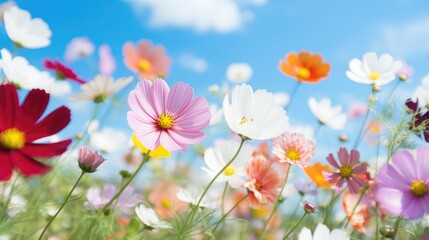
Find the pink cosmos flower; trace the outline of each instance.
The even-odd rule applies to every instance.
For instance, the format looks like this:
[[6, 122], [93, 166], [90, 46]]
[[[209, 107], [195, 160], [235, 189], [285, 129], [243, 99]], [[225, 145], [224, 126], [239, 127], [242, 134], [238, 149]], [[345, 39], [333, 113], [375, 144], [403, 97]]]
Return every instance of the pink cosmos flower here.
[[346, 149], [347, 148], [341, 147], [337, 154], [339, 159], [340, 165], [336, 161], [332, 153], [328, 155], [327, 160], [331, 165], [339, 170], [338, 172], [331, 172], [333, 173], [326, 172], [322, 172], [322, 173], [328, 183], [335, 183], [334, 188], [338, 194], [342, 189], [343, 183], [346, 182], [349, 190], [352, 195], [358, 193], [359, 189], [364, 186], [366, 182], [366, 178], [367, 168], [364, 163], [357, 164], [360, 158], [360, 153], [356, 150], [351, 150], [350, 155]]
[[130, 41], [124, 44], [123, 50], [124, 60], [125, 64], [131, 71], [136, 72], [141, 80], [154, 80], [158, 78], [164, 78], [168, 73], [168, 69], [171, 64], [170, 58], [166, 55], [165, 50], [163, 46], [152, 46], [152, 43], [149, 41], [143, 40], [138, 43], [136, 48]]
[[177, 151], [184, 151], [186, 146], [199, 143], [205, 136], [202, 130], [209, 125], [211, 116], [207, 101], [202, 97], [193, 98], [193, 89], [187, 84], [180, 82], [175, 84], [170, 91], [166, 82], [160, 78], [152, 82], [145, 80], [139, 82], [135, 90], [131, 91], [128, 99], [128, 103], [130, 110], [127, 115], [128, 123], [136, 134], [138, 140], [149, 150], [153, 150], [161, 146], [170, 152]]
[[101, 156], [98, 152], [94, 150], [90, 150], [87, 146], [81, 146], [78, 150], [78, 158], [79, 166], [82, 170], [83, 171], [89, 173], [95, 172], [97, 169], [106, 159]]
[[[94, 209], [102, 209], [114, 196], [117, 192], [115, 186], [111, 185], [105, 185], [102, 192], [100, 188], [90, 188], [87, 193], [86, 198], [87, 196], [87, 200], [84, 204], [84, 207], [89, 210]], [[127, 186], [123, 192], [115, 202], [109, 206], [112, 208], [123, 209], [135, 207], [139, 203], [142, 201], [142, 196], [139, 194], [134, 194], [134, 190], [131, 186]]]
[[114, 58], [111, 53], [111, 49], [109, 45], [105, 44], [104, 44], [99, 47], [99, 61], [98, 65], [100, 73], [103, 75], [110, 76], [115, 71], [116, 67], [115, 59]]
[[91, 55], [94, 51], [94, 45], [90, 40], [89, 38], [85, 37], [75, 37], [67, 45], [64, 57], [67, 62], [72, 62], [84, 57]]
[[409, 65], [408, 65], [404, 59], [396, 59], [400, 61], [401, 61], [403, 65], [401, 69], [400, 68], [397, 72], [398, 77], [402, 80], [406, 80], [411, 78], [414, 72], [414, 68]]
[[365, 103], [356, 101], [352, 103], [349, 109], [348, 116], [351, 119], [355, 119], [360, 117], [364, 115], [368, 110], [368, 108], [366, 104]]
[[375, 196], [377, 202], [382, 209], [395, 216], [402, 215], [411, 220], [418, 219], [424, 215], [429, 213], [429, 166], [428, 162], [429, 158], [429, 146], [417, 148], [417, 153], [416, 160], [408, 151], [400, 151], [394, 154], [391, 162], [383, 165], [376, 176], [375, 181], [376, 185]]
[[287, 162], [293, 165], [297, 165], [303, 168], [308, 166], [308, 162], [314, 155], [315, 149], [314, 142], [306, 138], [303, 134], [295, 133], [285, 133], [280, 136], [273, 139], [273, 153], [279, 158], [279, 162]]
[[247, 179], [243, 186], [247, 188], [249, 192], [249, 201], [252, 206], [257, 207], [261, 204], [269, 203], [273, 203], [277, 199], [278, 193], [278, 189], [281, 183], [280, 178], [275, 170], [271, 166], [271, 165], [262, 155], [258, 155], [250, 160], [249, 165], [246, 170]]

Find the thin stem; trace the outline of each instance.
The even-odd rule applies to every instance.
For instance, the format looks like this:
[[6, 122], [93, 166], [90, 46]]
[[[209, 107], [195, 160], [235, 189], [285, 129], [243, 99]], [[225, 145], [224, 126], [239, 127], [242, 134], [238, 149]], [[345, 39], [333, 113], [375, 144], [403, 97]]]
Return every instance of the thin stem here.
[[403, 216], [399, 215], [394, 224], [394, 237], [393, 235], [392, 240], [395, 240], [399, 226], [401, 219], [402, 221], [402, 217]]
[[293, 228], [286, 234], [285, 235], [283, 238], [283, 240], [286, 240], [289, 236], [300, 224], [303, 220], [308, 214], [306, 211], [304, 214]]
[[222, 196], [221, 209], [222, 215], [224, 212], [224, 202], [227, 189], [228, 185], [228, 182], [226, 182], [224, 188]]
[[280, 204], [280, 200], [282, 197], [282, 193], [286, 185], [290, 171], [291, 165], [289, 165], [286, 173], [285, 180], [277, 198], [276, 203], [271, 213], [266, 221], [262, 230], [259, 236], [259, 240], [260, 239], [262, 238], [267, 227], [270, 221], [274, 215], [274, 214], [277, 210]]
[[[128, 180], [123, 184], [121, 188], [107, 204], [103, 207], [101, 212], [103, 212], [109, 208], [116, 199], [120, 196], [127, 186], [131, 183], [138, 173], [143, 166], [149, 159], [150, 156], [149, 155], [151, 151], [149, 150], [144, 158], [136, 170]], [[90, 239], [86, 237], [90, 237], [88, 235], [96, 222], [96, 217], [92, 222], [90, 226], [87, 230], [84, 235], [85, 239]]]
[[59, 214], [64, 207], [68, 201], [68, 200], [77, 186], [78, 184], [81, 180], [85, 173], [86, 172], [82, 171], [79, 177], [76, 182], [67, 196], [65, 200], [55, 214], [50, 220], [45, 227], [42, 232], [38, 239], [41, 240], [43, 236], [47, 230], [48, 228], [54, 220]]
[[82, 141], [83, 141], [86, 136], [87, 135], [89, 134], [88, 130], [89, 130], [90, 125], [95, 118], [97, 113], [99, 109], [100, 103], [95, 103], [95, 106], [92, 114], [90, 120], [89, 120], [83, 133], [82, 134], [81, 138], [77, 140], [75, 144], [73, 149]]
[[213, 232], [216, 230], [219, 225], [233, 210], [243, 201], [250, 195], [248, 194], [247, 194], [239, 200], [229, 211], [222, 216], [222, 218], [217, 221], [213, 230]]
[[[351, 213], [350, 217], [347, 217], [347, 215], [343, 221], [347, 222], [346, 223], [344, 227], [345, 228], [347, 228], [359, 204], [368, 188], [368, 186], [365, 186], [360, 195], [357, 202], [356, 203], [353, 208]], [[346, 219], [348, 218], [349, 220]]]
[[325, 211], [325, 213], [323, 223], [326, 224], [326, 222], [328, 219], [329, 214], [333, 206], [336, 202], [340, 196], [342, 192], [338, 194], [337, 195], [335, 191], [332, 191], [332, 195], [333, 195]]
[[286, 106], [286, 110], [288, 110], [292, 103], [294, 99], [298, 89], [301, 84], [302, 83], [298, 81], [294, 87], [294, 88], [291, 93], [290, 95], [290, 99], [288, 105]]
[[[7, 196], [6, 202], [4, 206], [4, 210], [0, 218], [0, 222], [3, 222], [4, 218], [7, 217], [8, 209], [10, 203], [12, 199], [16, 185], [16, 183], [18, 179], [17, 175], [9, 189], [8, 198]], [[3, 191], [5, 187], [6, 186], [4, 186]]]
[[318, 133], [319, 135], [320, 130], [324, 124], [322, 122], [318, 121], [318, 125], [314, 133], [314, 139], [317, 139]]

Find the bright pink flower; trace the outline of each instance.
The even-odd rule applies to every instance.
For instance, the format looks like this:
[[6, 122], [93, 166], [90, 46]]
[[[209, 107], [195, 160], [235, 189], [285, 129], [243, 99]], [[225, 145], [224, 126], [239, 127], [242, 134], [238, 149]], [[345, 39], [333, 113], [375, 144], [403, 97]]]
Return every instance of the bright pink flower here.
[[354, 119], [359, 118], [359, 117], [364, 115], [368, 110], [368, 108], [366, 104], [362, 102], [353, 102], [350, 107], [349, 109], [348, 116], [350, 119]]
[[171, 64], [170, 58], [166, 56], [165, 50], [163, 46], [152, 46], [152, 43], [149, 41], [143, 40], [139, 42], [136, 47], [130, 42], [125, 43], [123, 50], [124, 60], [125, 64], [131, 71], [136, 72], [141, 80], [154, 80], [158, 78], [164, 78], [168, 73], [168, 69]]
[[44, 60], [43, 64], [46, 69], [53, 70], [55, 73], [57, 78], [62, 80], [69, 79], [81, 84], [85, 84], [85, 81], [81, 79], [76, 75], [72, 69], [66, 66], [59, 61], [53, 60], [55, 61], [47, 60]]
[[99, 47], [99, 70], [102, 75], [110, 76], [115, 71], [116, 67], [115, 59], [114, 58], [111, 53], [111, 49], [109, 45], [105, 44], [104, 44]]
[[78, 150], [78, 157], [79, 167], [85, 172], [90, 173], [95, 172], [100, 165], [106, 160], [98, 152], [94, 150], [90, 150], [87, 146], [81, 146]]
[[252, 206], [256, 207], [262, 204], [275, 202], [279, 193], [278, 189], [281, 183], [280, 178], [275, 170], [271, 166], [271, 165], [262, 155], [258, 155], [250, 160], [249, 165], [246, 170], [247, 179], [243, 186], [247, 188], [249, 192], [249, 200]]
[[12, 84], [0, 85], [0, 181], [6, 181], [10, 179], [12, 175], [13, 169], [17, 170], [26, 177], [46, 174], [52, 167], [44, 164], [39, 159], [48, 159], [60, 155], [66, 151], [71, 139], [53, 143], [35, 143], [36, 140], [55, 134], [67, 126], [70, 121], [70, 110], [63, 106], [56, 109], [50, 113], [45, 115], [44, 114], [49, 102], [50, 95], [43, 90], [37, 89], [31, 90], [21, 105], [19, 105], [19, 100], [16, 88]]
[[295, 133], [285, 133], [280, 136], [273, 139], [273, 153], [280, 159], [279, 162], [287, 162], [293, 165], [297, 165], [303, 168], [308, 166], [308, 161], [314, 156], [315, 148], [313, 141], [306, 138], [303, 134]]
[[199, 143], [205, 136], [202, 130], [209, 125], [211, 116], [207, 101], [202, 97], [198, 97], [194, 98], [193, 89], [187, 84], [180, 82], [175, 84], [170, 91], [166, 82], [160, 78], [152, 82], [145, 80], [139, 82], [135, 90], [131, 91], [128, 99], [128, 103], [130, 110], [127, 115], [128, 122], [130, 126], [136, 134], [138, 140], [149, 150], [153, 150], [161, 146], [170, 152], [175, 151], [184, 151], [186, 146]]
[[335, 183], [334, 188], [338, 193], [342, 190], [342, 187], [345, 181], [351, 194], [355, 194], [365, 185], [367, 176], [367, 166], [363, 163], [358, 164], [360, 156], [359, 152], [356, 150], [351, 150], [350, 155], [346, 149], [347, 148], [341, 147], [337, 154], [339, 159], [340, 165], [336, 161], [332, 153], [328, 155], [327, 160], [331, 165], [339, 170], [338, 172], [328, 173], [330, 172], [323, 172], [323, 175], [328, 183]]

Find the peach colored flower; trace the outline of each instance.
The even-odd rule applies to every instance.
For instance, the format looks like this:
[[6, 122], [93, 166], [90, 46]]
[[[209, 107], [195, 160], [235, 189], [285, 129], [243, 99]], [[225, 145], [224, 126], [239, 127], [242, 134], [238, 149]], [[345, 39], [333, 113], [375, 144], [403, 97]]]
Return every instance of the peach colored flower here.
[[181, 201], [176, 197], [176, 193], [178, 192], [179, 188], [175, 183], [170, 180], [164, 180], [159, 182], [155, 185], [153, 189], [151, 189], [148, 197], [149, 201], [153, 204], [154, 210], [161, 216], [169, 219], [173, 217], [177, 214], [183, 213], [187, 209], [187, 204]]
[[146, 40], [142, 40], [137, 43], [137, 46], [130, 42], [125, 43], [123, 48], [124, 62], [127, 67], [132, 71], [138, 74], [138, 75], [141, 80], [146, 79], [150, 80], [154, 80], [158, 78], [165, 78], [166, 75], [168, 75], [169, 68], [171, 64], [171, 59], [166, 55], [165, 50], [163, 46], [153, 46], [151, 42]]
[[262, 155], [258, 155], [250, 160], [249, 165], [246, 170], [247, 179], [243, 186], [247, 188], [249, 192], [249, 197], [250, 202], [253, 207], [257, 207], [261, 204], [272, 203], [276, 200], [278, 193], [278, 189], [281, 183], [280, 178], [275, 170], [271, 166], [271, 165]]
[[[346, 215], [347, 216], [351, 226], [353, 226], [356, 230], [360, 232], [365, 233], [370, 222], [371, 217], [370, 208], [374, 203], [374, 199], [372, 191], [368, 190], [367, 191], [359, 202], [360, 195], [361, 194], [351, 194], [347, 188], [344, 193], [342, 201], [342, 205]], [[356, 205], [358, 201], [359, 203], [356, 208], [354, 213], [352, 216], [353, 209]]]
[[329, 72], [331, 68], [330, 63], [324, 62], [322, 56], [305, 51], [302, 51], [297, 54], [295, 53], [290, 53], [286, 55], [286, 59], [280, 61], [279, 68], [282, 73], [291, 77], [295, 77], [298, 82], [317, 83], [322, 79], [328, 77]]
[[331, 187], [333, 184], [326, 181], [322, 174], [322, 172], [332, 172], [331, 168], [327, 165], [323, 164], [319, 162], [316, 162], [316, 163], [305, 168], [304, 169], [307, 175], [318, 187], [327, 188]]
[[295, 133], [285, 133], [280, 136], [273, 139], [273, 153], [278, 157], [280, 162], [287, 162], [293, 165], [297, 165], [302, 168], [308, 166], [308, 162], [314, 155], [315, 150], [315, 146], [313, 141], [306, 138], [303, 134]]
[[271, 149], [268, 143], [267, 142], [263, 142], [259, 144], [257, 148], [253, 151], [252, 156], [254, 157], [258, 155], [262, 155], [270, 162], [278, 162], [279, 160], [275, 155], [271, 155]]

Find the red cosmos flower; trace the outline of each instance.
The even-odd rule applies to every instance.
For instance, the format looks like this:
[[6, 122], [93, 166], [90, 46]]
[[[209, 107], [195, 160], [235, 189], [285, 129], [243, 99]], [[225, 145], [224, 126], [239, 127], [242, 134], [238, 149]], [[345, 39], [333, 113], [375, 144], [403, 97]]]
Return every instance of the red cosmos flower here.
[[58, 79], [64, 80], [65, 79], [69, 79], [81, 84], [87, 83], [85, 81], [81, 79], [76, 75], [72, 69], [66, 66], [59, 61], [53, 60], [55, 61], [50, 60], [46, 59], [48, 60], [44, 60], [43, 65], [46, 69], [53, 70], [54, 70], [56, 75]]
[[18, 95], [15, 87], [9, 83], [5, 85], [0, 85], [0, 181], [6, 181], [10, 179], [12, 175], [13, 169], [18, 170], [24, 176], [42, 175], [50, 170], [51, 166], [45, 165], [33, 158], [50, 158], [60, 155], [67, 150], [68, 145], [71, 143], [71, 139], [69, 139], [55, 143], [32, 143], [36, 140], [55, 134], [67, 126], [70, 121], [70, 110], [63, 106], [58, 108], [40, 120], [48, 104], [50, 95], [43, 90], [38, 89], [34, 89], [29, 92], [23, 103], [19, 105]]

